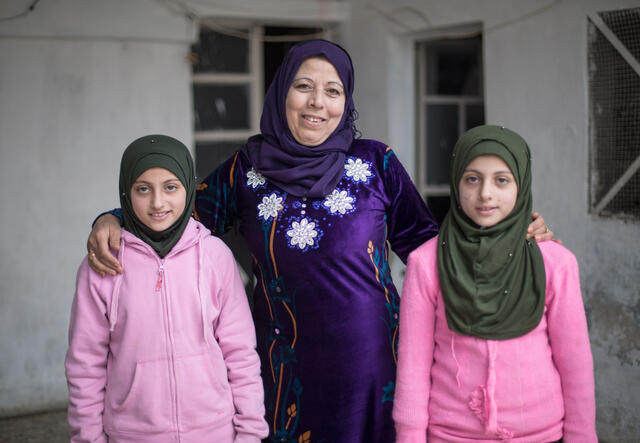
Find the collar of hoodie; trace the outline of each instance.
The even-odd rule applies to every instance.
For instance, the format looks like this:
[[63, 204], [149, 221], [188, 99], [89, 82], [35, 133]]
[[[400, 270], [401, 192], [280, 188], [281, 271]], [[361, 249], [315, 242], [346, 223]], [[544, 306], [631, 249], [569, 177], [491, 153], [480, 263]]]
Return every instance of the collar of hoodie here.
[[[155, 258], [158, 265], [158, 271], [164, 273], [164, 263], [169, 260], [174, 256], [191, 247], [195, 246], [198, 259], [196, 272], [198, 296], [200, 302], [203, 332], [203, 338], [208, 347], [210, 343], [207, 324], [207, 309], [206, 305], [205, 292], [202, 287], [203, 275], [203, 254], [201, 241], [203, 237], [207, 235], [202, 229], [202, 227], [193, 220], [190, 220], [189, 224], [185, 230], [182, 237], [174, 247], [164, 258], [160, 258], [150, 245], [127, 231], [122, 232], [118, 257], [119, 262], [124, 265], [124, 261], [128, 248], [135, 249], [144, 252], [151, 257]], [[113, 331], [116, 325], [118, 317], [118, 305], [123, 274], [117, 274], [114, 283], [109, 314], [109, 323], [110, 331]]]

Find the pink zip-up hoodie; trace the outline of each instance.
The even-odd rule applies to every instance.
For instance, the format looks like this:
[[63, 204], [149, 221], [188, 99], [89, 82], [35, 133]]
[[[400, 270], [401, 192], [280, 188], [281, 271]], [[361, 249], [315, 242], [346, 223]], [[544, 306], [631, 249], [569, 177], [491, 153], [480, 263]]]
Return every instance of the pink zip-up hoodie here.
[[69, 347], [65, 362], [70, 398], [68, 417], [72, 442], [235, 442], [258, 442], [269, 433], [264, 417], [263, 390], [253, 322], [244, 289], [232, 254], [222, 241], [215, 237], [200, 223], [191, 218], [179, 242], [162, 260], [150, 246], [130, 233], [123, 231], [119, 257], [125, 273], [112, 277], [103, 277], [91, 270], [86, 259], [81, 264], [77, 277], [77, 288], [72, 308], [69, 335]]

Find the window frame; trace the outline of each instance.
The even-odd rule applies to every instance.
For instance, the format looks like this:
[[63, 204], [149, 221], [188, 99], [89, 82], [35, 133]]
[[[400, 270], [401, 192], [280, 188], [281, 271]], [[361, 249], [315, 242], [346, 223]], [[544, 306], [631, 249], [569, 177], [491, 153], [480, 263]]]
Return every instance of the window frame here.
[[[450, 190], [450, 184], [433, 185], [428, 183], [427, 163], [428, 159], [427, 140], [429, 130], [426, 126], [427, 105], [440, 104], [455, 105], [457, 109], [458, 123], [457, 127], [458, 137], [466, 130], [466, 111], [467, 105], [485, 105], [484, 90], [484, 66], [482, 28], [481, 23], [471, 23], [427, 32], [415, 37], [416, 90], [416, 180], [418, 188], [423, 198], [449, 196]], [[480, 71], [480, 90], [478, 96], [462, 95], [427, 94], [427, 75], [428, 65], [426, 53], [426, 48], [443, 40], [465, 39], [480, 36], [481, 40], [479, 49], [481, 62]]]

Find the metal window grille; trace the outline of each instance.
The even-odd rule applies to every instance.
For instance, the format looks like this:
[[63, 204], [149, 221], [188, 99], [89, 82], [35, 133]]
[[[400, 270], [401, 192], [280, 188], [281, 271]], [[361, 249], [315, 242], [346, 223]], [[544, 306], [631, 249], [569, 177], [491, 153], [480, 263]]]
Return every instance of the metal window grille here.
[[640, 8], [632, 8], [589, 15], [588, 32], [590, 148], [590, 200], [591, 212], [596, 216], [640, 219], [640, 133]]

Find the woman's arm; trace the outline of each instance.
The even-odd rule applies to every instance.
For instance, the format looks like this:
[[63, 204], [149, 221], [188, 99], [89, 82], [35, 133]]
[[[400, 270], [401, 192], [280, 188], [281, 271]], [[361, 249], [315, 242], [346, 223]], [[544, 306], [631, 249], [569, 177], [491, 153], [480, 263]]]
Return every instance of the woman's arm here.
[[435, 333], [435, 303], [427, 294], [431, 285], [427, 275], [428, 271], [418, 255], [425, 250], [421, 248], [410, 255], [400, 303], [399, 338], [397, 374], [393, 413], [397, 434], [397, 443], [425, 443], [427, 439], [427, 431], [429, 420], [428, 408], [431, 383], [431, 368], [433, 360]]
[[120, 243], [121, 230], [120, 219], [111, 213], [106, 213], [98, 218], [95, 222], [87, 242], [88, 260], [89, 264], [93, 270], [104, 277], [106, 274], [113, 275], [117, 273], [122, 273], [122, 267], [110, 250], [118, 251]]
[[108, 439], [103, 429], [102, 417], [104, 409], [104, 397], [107, 380], [107, 364], [109, 337], [109, 328], [106, 303], [100, 296], [94, 280], [90, 278], [91, 271], [85, 260], [78, 271], [76, 292], [72, 307], [69, 330], [69, 347], [66, 355], [65, 364], [69, 395], [68, 419], [70, 431], [71, 442], [107, 442]]
[[386, 213], [389, 230], [388, 235], [389, 242], [393, 250], [403, 262], [406, 262], [409, 253], [438, 233], [438, 225], [408, 174], [392, 150], [387, 148], [381, 168], [386, 192], [390, 200]]

